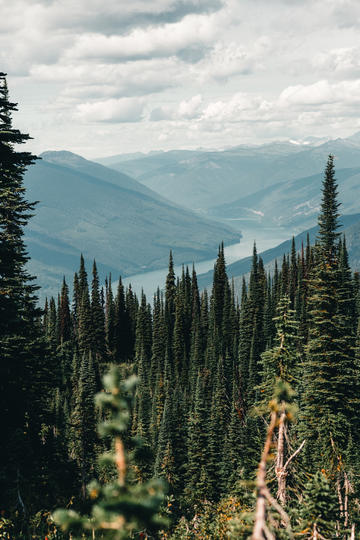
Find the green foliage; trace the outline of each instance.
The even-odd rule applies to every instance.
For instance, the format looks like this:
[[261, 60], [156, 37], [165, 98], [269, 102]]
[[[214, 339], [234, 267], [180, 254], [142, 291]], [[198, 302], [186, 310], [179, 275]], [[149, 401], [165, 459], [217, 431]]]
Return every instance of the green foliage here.
[[[0, 478], [6, 488], [0, 495], [5, 508], [0, 531], [20, 538], [29, 534], [55, 535], [48, 513], [55, 501], [68, 507], [53, 514], [67, 536], [123, 539], [145, 537], [182, 539], [248, 538], [252, 533], [256, 495], [266, 497], [265, 523], [275, 538], [291, 538], [286, 509], [299, 536], [307, 539], [315, 530], [325, 538], [333, 534], [336, 520], [341, 531], [358, 520], [360, 446], [358, 410], [360, 395], [360, 329], [356, 338], [359, 313], [359, 277], [352, 278], [344, 239], [339, 240], [337, 189], [331, 155], [325, 173], [317, 245], [297, 252], [293, 239], [290, 255], [284, 255], [282, 266], [267, 274], [254, 246], [251, 271], [238, 304], [237, 292], [228, 280], [222, 244], [215, 264], [212, 290], [199, 293], [196, 272], [184, 268], [177, 279], [171, 252], [164, 294], [158, 289], [152, 309], [143, 293], [139, 300], [130, 287], [125, 288], [120, 277], [115, 298], [110, 275], [101, 289], [95, 261], [90, 292], [84, 258], [74, 278], [73, 303], [70, 307], [68, 287], [64, 279], [58, 300], [47, 300], [42, 320], [36, 306], [35, 289], [25, 269], [27, 258], [21, 232], [34, 207], [25, 201], [21, 175], [35, 157], [14, 151], [14, 145], [29, 138], [12, 129], [10, 117], [15, 105], [9, 103], [4, 76], [0, 75], [0, 163], [3, 175], [0, 180], [0, 298], [1, 407], [5, 445], [1, 450]], [[262, 466], [266, 473], [266, 496], [254, 481], [264, 439], [267, 444]], [[115, 364], [104, 378], [105, 390], [97, 394], [97, 409], [94, 399], [107, 363]], [[160, 532], [168, 524], [163, 515], [170, 512], [177, 523], [169, 533]], [[337, 496], [347, 503], [348, 515], [338, 509]], [[164, 497], [163, 478], [169, 484], [169, 500]], [[4, 211], [10, 215], [9, 225], [4, 218]], [[299, 406], [299, 415], [290, 426]]]
[[163, 483], [159, 480], [154, 480], [141, 484], [132, 482], [132, 469], [129, 454], [125, 449], [125, 441], [139, 452], [139, 441], [129, 440], [129, 424], [131, 419], [130, 412], [135, 387], [137, 380], [135, 376], [123, 381], [120, 370], [114, 367], [104, 376], [105, 392], [101, 392], [96, 396], [97, 403], [104, 411], [109, 411], [110, 415], [99, 427], [99, 434], [103, 437], [114, 437], [114, 452], [103, 456], [103, 462], [112, 463], [116, 466], [117, 478], [104, 485], [94, 481], [89, 484], [88, 489], [89, 496], [93, 503], [90, 516], [82, 516], [72, 510], [57, 510], [54, 514], [54, 520], [61, 526], [64, 531], [71, 531], [80, 538], [82, 534], [88, 534], [92, 531], [101, 531], [102, 538], [109, 538], [118, 540], [133, 537], [138, 537], [142, 531], [153, 532], [166, 525], [166, 520], [160, 517], [159, 511], [164, 499]]
[[[0, 412], [2, 420], [2, 442], [0, 452], [0, 477], [2, 484], [0, 492], [0, 506], [6, 517], [17, 514], [20, 529], [25, 530], [27, 521], [27, 513], [38, 509], [41, 497], [47, 500], [52, 496], [41, 494], [41, 488], [50, 471], [44, 471], [43, 462], [50, 450], [47, 438], [41, 436], [52, 424], [50, 401], [51, 389], [59, 383], [55, 356], [51, 354], [44, 337], [41, 321], [41, 311], [37, 306], [36, 292], [38, 287], [33, 283], [34, 279], [27, 271], [28, 257], [24, 243], [24, 228], [32, 216], [36, 204], [27, 202], [23, 179], [26, 169], [38, 159], [30, 153], [18, 150], [18, 145], [25, 143], [31, 137], [12, 127], [12, 113], [18, 109], [9, 99], [5, 74], [0, 73], [0, 359]], [[54, 346], [57, 338], [57, 328], [54, 327]]]
[[303, 501], [299, 510], [299, 517], [298, 534], [299, 538], [313, 538], [315, 531], [323, 537], [328, 538], [338, 537], [339, 533], [337, 517], [339, 516], [339, 512], [338, 501], [335, 490], [323, 472], [317, 472], [309, 481], [305, 487]]

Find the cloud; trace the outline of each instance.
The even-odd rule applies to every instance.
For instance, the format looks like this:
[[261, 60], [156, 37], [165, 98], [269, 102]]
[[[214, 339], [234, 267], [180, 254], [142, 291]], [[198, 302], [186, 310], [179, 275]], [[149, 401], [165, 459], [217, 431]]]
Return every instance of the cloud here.
[[145, 29], [137, 28], [127, 35], [115, 35], [107, 36], [99, 33], [81, 35], [76, 42], [66, 53], [66, 58], [82, 60], [99, 60], [103, 62], [112, 62], [147, 58], [152, 57], [168, 57], [193, 48], [206, 47], [211, 43], [216, 31], [216, 27], [212, 18], [202, 15], [188, 15], [180, 22], [150, 27]]
[[331, 13], [334, 23], [340, 28], [348, 29], [351, 28], [357, 28], [360, 24], [360, 6], [358, 0], [327, 0], [331, 8]]
[[336, 104], [343, 109], [346, 107], [360, 104], [360, 79], [343, 81], [337, 83], [331, 83], [327, 80], [322, 80], [310, 85], [303, 85], [291, 86], [285, 89], [279, 96], [279, 102], [280, 106], [288, 107], [290, 106], [310, 108], [315, 107], [332, 105]]
[[22, 1], [9, 2], [0, 0], [0, 10], [1, 14], [0, 23], [0, 61], [2, 69], [11, 74], [27, 74], [31, 66], [34, 62], [53, 63], [57, 61], [64, 47], [69, 44], [69, 35], [59, 29], [53, 33], [49, 33], [46, 28], [42, 16], [44, 9], [40, 4], [27, 3]]
[[266, 102], [259, 96], [254, 96], [243, 93], [236, 93], [229, 99], [225, 101], [221, 100], [209, 103], [204, 109], [202, 117], [202, 120], [216, 122], [236, 122], [245, 120], [245, 118], [249, 119], [253, 115], [255, 111], [264, 110], [266, 109]]
[[166, 106], [157, 107], [152, 110], [149, 117], [150, 121], [178, 120], [188, 120], [200, 117], [201, 113], [201, 108], [203, 101], [202, 96], [199, 94], [192, 97], [188, 100], [182, 100], [176, 107]]
[[[210, 14], [222, 7], [222, 0], [134, 0], [126, 3], [115, 0], [79, 0], [75, 3], [71, 0], [11, 0], [0, 0], [0, 60], [2, 68], [13, 74], [26, 75], [35, 64], [53, 65], [64, 55], [63, 63], [69, 63], [73, 60], [81, 61], [87, 58], [112, 62], [123, 61], [128, 58], [147, 58], [153, 56], [167, 56], [166, 49], [169, 45], [169, 55], [179, 53], [186, 61], [197, 61], [203, 54], [203, 41], [211, 38], [206, 36], [206, 21]], [[196, 23], [200, 29], [200, 35], [196, 36], [197, 32]]]
[[[205, 144], [221, 146], [279, 136], [301, 137], [311, 130], [314, 135], [355, 131], [359, 123], [360, 48], [357, 44], [360, 7], [359, 0], [195, 0], [133, 0], [129, 2], [114, 0], [0, 0], [0, 69], [8, 72], [11, 92], [15, 91], [14, 99], [21, 104], [17, 117], [24, 128], [35, 136], [41, 149], [50, 142], [58, 147], [60, 139], [78, 151], [94, 143], [87, 142], [88, 132], [84, 125], [91, 123], [93, 134], [98, 128], [97, 143], [103, 154], [118, 144], [125, 151], [155, 148], [159, 143], [154, 135], [154, 120], [158, 122], [159, 135], [168, 147]], [[126, 128], [119, 130], [116, 123], [127, 122]]]
[[133, 0], [129, 2], [119, 2], [119, 0], [76, 0], [28, 0], [0, 0], [0, 5], [2, 16], [0, 22], [0, 29], [19, 29], [26, 24], [26, 16], [30, 18], [35, 17], [34, 21], [36, 25], [56, 32], [60, 30], [83, 32], [100, 32], [108, 34], [128, 32], [132, 28], [180, 21], [184, 17], [190, 14], [205, 14], [220, 10], [223, 5], [223, 0]]
[[223, 41], [217, 42], [206, 57], [192, 68], [193, 72], [198, 79], [203, 82], [208, 81], [212, 79], [220, 82], [228, 80], [232, 77], [240, 75], [251, 75], [256, 71], [263, 70], [263, 66], [266, 58], [269, 57], [273, 49], [271, 41], [267, 36], [262, 36], [253, 42], [251, 46], [239, 44], [233, 41], [228, 43]]
[[184, 118], [191, 119], [198, 116], [200, 107], [202, 103], [202, 95], [195, 95], [188, 101], [184, 100], [179, 104], [178, 113], [178, 118]]
[[142, 119], [145, 105], [144, 100], [135, 98], [123, 98], [119, 99], [111, 99], [103, 101], [81, 103], [76, 108], [75, 116], [80, 119], [86, 122], [96, 123], [97, 122], [116, 123], [137, 122]]
[[108, 0], [104, 2], [97, 0], [79, 0], [75, 3], [71, 0], [53, 1], [49, 10], [48, 0], [43, 0], [43, 4], [47, 7], [47, 19], [49, 26], [56, 28], [63, 27], [85, 32], [100, 32], [108, 35], [128, 32], [132, 29], [152, 25], [162, 25], [168, 23], [173, 23], [181, 20], [189, 14], [201, 14], [211, 13], [220, 9], [223, 5], [223, 0], [133, 0], [129, 2], [119, 2], [119, 0]]
[[350, 48], [340, 48], [316, 54], [312, 62], [313, 67], [314, 67], [320, 71], [327, 72], [340, 76], [354, 77], [358, 77], [360, 73], [360, 47], [352, 47]]
[[59, 99], [65, 98], [76, 103], [80, 100], [98, 98], [142, 96], [161, 92], [183, 83], [184, 79], [184, 67], [183, 62], [175, 57], [170, 58], [142, 60], [117, 64], [99, 64], [95, 66], [90, 62], [59, 64], [51, 66], [44, 65], [34, 66], [31, 71], [31, 77], [39, 84], [47, 83], [61, 85], [62, 89], [59, 94]]

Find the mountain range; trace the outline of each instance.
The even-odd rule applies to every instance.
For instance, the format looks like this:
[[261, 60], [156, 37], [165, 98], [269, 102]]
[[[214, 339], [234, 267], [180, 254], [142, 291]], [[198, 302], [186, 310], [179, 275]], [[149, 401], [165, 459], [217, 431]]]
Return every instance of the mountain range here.
[[196, 261], [210, 258], [220, 242], [232, 243], [238, 241], [240, 235], [230, 229], [171, 203], [130, 177], [89, 161], [69, 152], [46, 152], [36, 164], [28, 169], [25, 178], [28, 200], [39, 200], [35, 216], [30, 220], [26, 234], [26, 241], [31, 259], [30, 271], [37, 275], [42, 288], [42, 295], [51, 294], [58, 290], [63, 274], [71, 280], [74, 271], [78, 268], [80, 253], [84, 254], [85, 260], [89, 265], [96, 258], [102, 279], [107, 272], [112, 272], [115, 278], [167, 266], [170, 248], [174, 250], [175, 262]]
[[[117, 155], [94, 162], [67, 151], [42, 153], [40, 160], [26, 172], [27, 199], [40, 201], [27, 229], [26, 240], [31, 257], [30, 268], [42, 286], [42, 295], [57, 293], [63, 274], [70, 280], [79, 263], [80, 252], [84, 254], [88, 267], [96, 257], [102, 280], [110, 271], [116, 280], [119, 275], [128, 276], [166, 267], [170, 249], [174, 250], [175, 264], [215, 258], [219, 242], [237, 243], [241, 234], [261, 237], [265, 229], [279, 228], [296, 234], [314, 227], [319, 207], [323, 171], [329, 152], [334, 154], [342, 212], [350, 215], [359, 211], [360, 189], [360, 132], [346, 139], [326, 140], [310, 139], [304, 142], [284, 141], [257, 146], [238, 146], [219, 151], [202, 149]], [[359, 238], [356, 226], [353, 230], [353, 255]], [[237, 273], [230, 267], [231, 275], [240, 275], [242, 271]]]
[[[300, 143], [288, 142], [275, 142], [259, 146], [239, 146], [221, 151], [187, 150], [179, 150], [132, 157], [128, 155], [125, 160], [121, 160], [121, 156], [114, 156], [100, 160], [114, 169], [130, 175], [146, 186], [176, 203], [216, 218], [225, 219], [230, 216], [224, 215], [223, 209], [228, 210], [235, 200], [237, 205], [249, 196], [280, 183], [285, 183], [322, 173], [329, 153], [335, 154], [336, 169], [360, 167], [360, 135], [356, 134], [346, 139], [341, 139]], [[250, 209], [250, 217], [257, 218], [257, 208], [255, 204]], [[320, 184], [317, 188], [320, 193]]]
[[[207, 215], [212, 216], [225, 222], [231, 223], [238, 221], [243, 226], [250, 223], [256, 223], [257, 225], [289, 227], [293, 231], [300, 231], [312, 226], [316, 221], [320, 206], [321, 188], [323, 173], [318, 173], [313, 175], [275, 184], [232, 202], [214, 207], [209, 210]], [[337, 169], [336, 176], [339, 188], [339, 199], [343, 213], [353, 213], [359, 211], [360, 181], [360, 166], [355, 168]]]

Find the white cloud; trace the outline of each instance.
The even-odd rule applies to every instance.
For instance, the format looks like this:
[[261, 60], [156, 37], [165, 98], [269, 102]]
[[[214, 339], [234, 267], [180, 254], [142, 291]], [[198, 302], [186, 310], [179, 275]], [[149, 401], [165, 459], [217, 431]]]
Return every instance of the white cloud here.
[[77, 106], [75, 116], [86, 122], [107, 122], [112, 123], [133, 122], [137, 122], [141, 120], [144, 112], [144, 100], [133, 98], [123, 98], [119, 99], [111, 99], [102, 101], [82, 103]]
[[227, 100], [225, 101], [222, 100], [209, 103], [204, 109], [202, 119], [206, 121], [236, 122], [246, 117], [248, 118], [253, 112], [265, 107], [265, 103], [260, 96], [253, 96], [242, 93], [237, 93]]
[[182, 100], [178, 105], [174, 106], [163, 106], [157, 107], [152, 110], [150, 114], [150, 121], [177, 120], [188, 120], [200, 117], [201, 112], [201, 108], [203, 101], [202, 96], [199, 94], [194, 96], [188, 100]]
[[[360, 48], [357, 44], [360, 9], [359, 0], [191, 0], [135, 0], [129, 2], [113, 0], [0, 0], [0, 70], [9, 72], [10, 91], [21, 109], [17, 117], [20, 127], [34, 135], [40, 151], [51, 142], [57, 148], [63, 139], [70, 149], [88, 148], [86, 124], [91, 122], [94, 133], [100, 125], [97, 135], [98, 154], [117, 144], [125, 151], [152, 149], [163, 143], [166, 147], [203, 144], [224, 146], [279, 136], [300, 138], [309, 134], [319, 135], [351, 133], [359, 127], [360, 63]], [[159, 122], [159, 141], [153, 136], [154, 120]], [[125, 129], [117, 123], [128, 122]]]
[[179, 118], [186, 118], [190, 119], [193, 118], [199, 114], [199, 109], [202, 103], [202, 95], [195, 95], [189, 101], [184, 100], [179, 104], [178, 113]]
[[279, 101], [280, 105], [287, 107], [291, 105], [301, 106], [314, 105], [320, 105], [324, 103], [332, 103], [336, 99], [332, 88], [328, 81], [323, 80], [307, 86], [301, 85], [291, 86], [283, 90], [284, 91], [280, 94]]
[[225, 80], [237, 75], [250, 75], [256, 70], [262, 70], [265, 59], [272, 53], [272, 47], [270, 39], [266, 36], [263, 36], [250, 45], [244, 46], [233, 41], [229, 43], [222, 41], [216, 43], [207, 57], [194, 66], [193, 71], [200, 81], [207, 81], [213, 79], [220, 81]]
[[216, 30], [214, 18], [204, 15], [188, 15], [179, 22], [160, 26], [153, 26], [145, 29], [139, 28], [133, 30], [130, 34], [121, 36], [115, 35], [108, 36], [101, 34], [85, 34], [79, 37], [74, 45], [66, 52], [66, 56], [72, 59], [99, 59], [103, 61], [111, 61], [160, 56], [168, 57], [192, 47], [208, 45], [214, 37]]
[[355, 80], [343, 81], [336, 83], [331, 83], [326, 80], [322, 80], [310, 85], [303, 85], [291, 86], [285, 89], [279, 97], [279, 102], [280, 106], [291, 107], [289, 106], [303, 107], [322, 106], [332, 104], [338, 104], [341, 108], [359, 104], [360, 102], [360, 79]]
[[312, 64], [316, 69], [327, 72], [338, 74], [339, 76], [358, 77], [360, 73], [360, 47], [350, 47], [344, 48], [334, 49], [316, 54], [312, 62]]

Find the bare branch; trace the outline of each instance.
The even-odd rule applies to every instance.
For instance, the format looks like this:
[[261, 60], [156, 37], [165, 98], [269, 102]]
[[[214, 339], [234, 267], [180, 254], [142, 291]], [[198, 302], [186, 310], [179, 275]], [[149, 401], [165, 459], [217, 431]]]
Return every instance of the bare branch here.
[[288, 515], [285, 511], [281, 506], [271, 494], [267, 487], [266, 486], [264, 493], [265, 496], [269, 503], [280, 515], [282, 519], [286, 525], [286, 529], [288, 530], [289, 538], [293, 537], [291, 530], [290, 519]]
[[264, 526], [263, 531], [267, 540], [276, 540], [275, 536], [274, 536], [268, 528], [265, 522]]
[[257, 496], [254, 525], [252, 537], [252, 540], [263, 540], [263, 533], [266, 526], [266, 501], [265, 497], [266, 483], [266, 466], [271, 447], [274, 432], [277, 422], [277, 414], [273, 411], [271, 414], [271, 419], [266, 438], [260, 462], [258, 468], [256, 484], [257, 488]]
[[284, 466], [283, 470], [285, 471], [290, 462], [298, 455], [304, 446], [306, 442], [306, 438], [301, 444], [297, 450], [289, 457]]
[[115, 461], [117, 469], [118, 475], [118, 479], [119, 483], [121, 486], [125, 485], [126, 465], [125, 454], [124, 447], [122, 441], [119, 437], [115, 437]]

